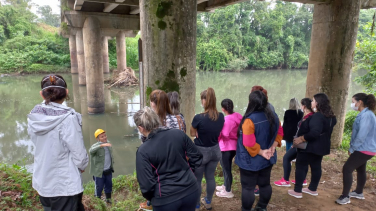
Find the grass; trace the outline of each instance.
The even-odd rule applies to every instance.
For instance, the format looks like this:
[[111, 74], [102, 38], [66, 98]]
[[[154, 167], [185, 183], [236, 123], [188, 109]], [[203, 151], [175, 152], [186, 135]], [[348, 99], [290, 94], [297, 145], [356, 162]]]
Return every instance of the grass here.
[[[32, 174], [28, 172], [25, 168], [16, 164], [12, 165], [4, 164], [0, 163], [0, 206], [2, 210], [41, 210], [42, 208], [40, 204], [38, 194], [32, 187]], [[121, 175], [113, 179], [113, 192], [112, 197], [113, 201], [112, 206], [108, 206], [104, 201], [95, 197], [94, 194], [95, 187], [94, 182], [89, 182], [84, 185], [84, 190], [83, 203], [86, 211], [104, 211], [108, 210], [115, 211], [133, 211], [138, 209], [140, 203], [145, 201], [140, 191], [137, 180], [136, 173], [129, 175]]]

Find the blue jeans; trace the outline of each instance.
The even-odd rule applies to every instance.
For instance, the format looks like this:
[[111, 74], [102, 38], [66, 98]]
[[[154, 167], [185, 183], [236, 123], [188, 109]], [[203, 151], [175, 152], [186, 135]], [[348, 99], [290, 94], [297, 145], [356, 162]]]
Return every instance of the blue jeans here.
[[101, 197], [103, 189], [105, 193], [111, 193], [112, 191], [112, 173], [111, 173], [107, 175], [102, 174], [102, 177], [94, 177], [93, 175], [93, 178], [95, 182], [95, 196], [97, 197]]
[[293, 144], [293, 142], [290, 142], [286, 141], [286, 152], [290, 150]]

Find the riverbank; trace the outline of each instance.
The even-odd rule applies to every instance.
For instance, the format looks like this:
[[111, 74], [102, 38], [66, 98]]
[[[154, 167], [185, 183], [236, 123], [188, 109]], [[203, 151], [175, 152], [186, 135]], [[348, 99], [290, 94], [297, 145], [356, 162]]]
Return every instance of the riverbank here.
[[[268, 210], [300, 210], [304, 209], [309, 210], [372, 210], [376, 205], [376, 157], [369, 161], [367, 168], [367, 181], [364, 192], [366, 200], [360, 200], [352, 199], [351, 204], [344, 206], [337, 205], [334, 202], [341, 193], [342, 187], [342, 167], [348, 156], [345, 150], [333, 150], [330, 155], [324, 157], [322, 167], [323, 173], [318, 190], [319, 196], [315, 197], [304, 194], [303, 199], [295, 199], [287, 194], [288, 188], [273, 186], [273, 195], [269, 205]], [[10, 165], [0, 164], [0, 204], [4, 210], [41, 210], [36, 192], [31, 187], [31, 175], [23, 168], [16, 165]], [[104, 201], [94, 197], [94, 182], [89, 182], [84, 185], [84, 192], [83, 203], [87, 211], [123, 210], [134, 211], [138, 209], [140, 203], [145, 201], [140, 192], [135, 173], [131, 175], [121, 175], [113, 179], [113, 206], [108, 206]], [[235, 164], [233, 170], [234, 179], [233, 192], [235, 197], [231, 199], [224, 199], [214, 196], [213, 201], [213, 211], [236, 210], [240, 210], [241, 204], [241, 190], [239, 169]], [[278, 180], [283, 176], [282, 158], [285, 152], [285, 148], [278, 149], [278, 162], [273, 168], [271, 182]], [[216, 179], [217, 185], [223, 184], [223, 178], [221, 168], [219, 165], [216, 171]], [[294, 177], [294, 166], [291, 174], [292, 180]], [[205, 179], [203, 185], [203, 192], [205, 192]], [[356, 181], [356, 174], [354, 171], [354, 178]], [[353, 186], [356, 184], [354, 180]], [[308, 176], [308, 183], [310, 179]]]

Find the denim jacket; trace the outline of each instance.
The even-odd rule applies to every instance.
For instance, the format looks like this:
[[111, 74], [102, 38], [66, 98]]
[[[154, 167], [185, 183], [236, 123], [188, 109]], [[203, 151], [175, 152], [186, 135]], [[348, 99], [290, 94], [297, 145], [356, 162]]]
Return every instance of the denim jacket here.
[[352, 135], [351, 139], [349, 152], [352, 153], [355, 151], [363, 151], [376, 152], [376, 117], [374, 113], [366, 107], [363, 111], [358, 114], [353, 125], [352, 131]]

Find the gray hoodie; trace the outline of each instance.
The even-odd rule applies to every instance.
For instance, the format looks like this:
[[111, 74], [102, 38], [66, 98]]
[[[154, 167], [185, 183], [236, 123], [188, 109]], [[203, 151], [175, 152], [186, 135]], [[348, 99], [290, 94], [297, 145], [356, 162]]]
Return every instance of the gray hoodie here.
[[28, 116], [28, 132], [35, 147], [33, 174], [32, 184], [34, 189], [43, 197], [72, 196], [83, 192], [83, 188], [81, 174], [80, 170], [84, 170], [87, 166], [89, 161], [86, 149], [85, 149], [81, 127], [82, 123], [81, 115], [73, 109], [63, 105], [51, 102], [49, 105], [43, 104], [36, 105]]

